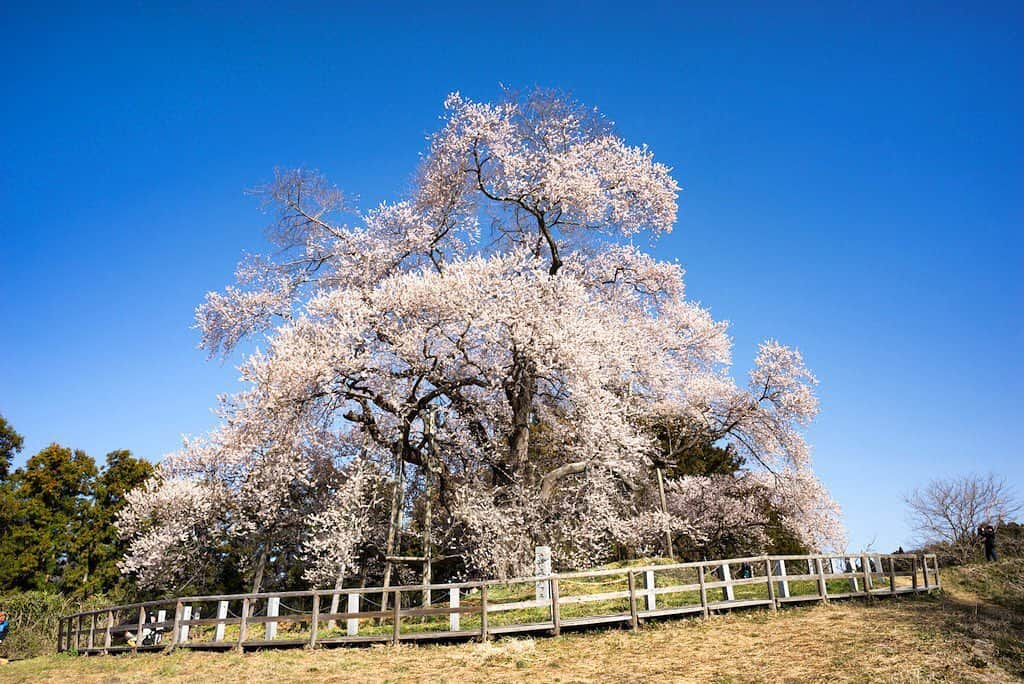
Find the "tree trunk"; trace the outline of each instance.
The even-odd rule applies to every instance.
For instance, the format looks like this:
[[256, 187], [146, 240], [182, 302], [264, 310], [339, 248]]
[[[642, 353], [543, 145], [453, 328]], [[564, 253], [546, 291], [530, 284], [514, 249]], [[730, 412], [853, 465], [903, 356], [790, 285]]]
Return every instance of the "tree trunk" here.
[[[263, 545], [254, 571], [251, 593], [259, 593], [262, 588], [264, 573], [268, 554], [266, 545]], [[250, 601], [249, 605], [250, 617], [255, 607], [255, 601]]]
[[[340, 598], [341, 593], [336, 593], [343, 587], [344, 577], [344, 573], [339, 573], [334, 586], [335, 593], [332, 596], [330, 607], [330, 613], [334, 614], [338, 613]], [[328, 629], [333, 631], [337, 626], [337, 621], [333, 619], [328, 621]]]
[[512, 415], [512, 430], [508, 439], [509, 449], [509, 459], [505, 473], [499, 473], [499, 483], [510, 484], [521, 471], [528, 458], [530, 434], [530, 418], [535, 387], [535, 379], [532, 363], [521, 357], [517, 352], [512, 377], [505, 389]]
[[[659, 466], [656, 470], [658, 486], [662, 512], [666, 517], [668, 514], [667, 503], [662, 470]], [[666, 521], [666, 527], [665, 532], [667, 553], [670, 559], [674, 559], [673, 545], [671, 531]]]
[[[390, 558], [396, 555], [402, 521], [402, 511], [404, 504], [404, 477], [405, 473], [404, 462], [400, 456], [396, 456], [396, 474], [395, 487], [392, 499], [392, 508], [385, 550], [385, 566], [382, 587], [386, 590], [390, 585], [393, 564]], [[381, 611], [386, 613], [387, 609], [388, 596], [387, 592], [382, 590], [381, 601]]]

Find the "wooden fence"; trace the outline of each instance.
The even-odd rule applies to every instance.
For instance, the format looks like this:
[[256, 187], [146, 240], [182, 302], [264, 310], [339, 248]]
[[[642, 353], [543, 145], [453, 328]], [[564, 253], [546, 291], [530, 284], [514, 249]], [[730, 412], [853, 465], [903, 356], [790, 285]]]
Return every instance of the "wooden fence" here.
[[500, 580], [442, 584], [181, 597], [91, 610], [60, 617], [57, 650], [88, 655], [187, 648], [244, 649], [471, 639], [518, 633], [560, 633], [562, 629], [604, 624], [638, 625], [645, 620], [682, 615], [708, 615], [713, 611], [752, 607], [776, 608], [787, 603], [927, 592], [940, 587], [936, 556], [930, 554], [784, 555], [605, 569]]

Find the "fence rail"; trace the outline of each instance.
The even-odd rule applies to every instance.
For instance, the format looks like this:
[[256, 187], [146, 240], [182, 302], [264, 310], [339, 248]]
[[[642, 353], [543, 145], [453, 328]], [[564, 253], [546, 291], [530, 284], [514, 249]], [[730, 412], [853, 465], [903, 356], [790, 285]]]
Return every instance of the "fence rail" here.
[[58, 625], [58, 651], [90, 655], [185, 648], [234, 649], [470, 639], [517, 633], [560, 633], [561, 629], [620, 623], [635, 628], [645, 620], [748, 607], [767, 607], [772, 610], [789, 603], [928, 592], [940, 587], [936, 555], [862, 553], [764, 556], [722, 560], [627, 567], [497, 580], [439, 584], [178, 597], [91, 610], [60, 617]]

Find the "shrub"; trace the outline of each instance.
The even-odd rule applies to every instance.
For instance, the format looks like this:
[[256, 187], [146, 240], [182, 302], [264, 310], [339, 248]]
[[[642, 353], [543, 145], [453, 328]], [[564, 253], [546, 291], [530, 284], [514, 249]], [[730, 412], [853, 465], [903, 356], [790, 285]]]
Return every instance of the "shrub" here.
[[70, 599], [59, 594], [39, 591], [12, 591], [0, 595], [0, 608], [6, 612], [11, 625], [8, 638], [0, 647], [0, 657], [15, 659], [50, 654], [56, 652], [58, 623], [59, 616], [109, 605], [116, 600], [106, 595], [97, 595], [85, 600]]

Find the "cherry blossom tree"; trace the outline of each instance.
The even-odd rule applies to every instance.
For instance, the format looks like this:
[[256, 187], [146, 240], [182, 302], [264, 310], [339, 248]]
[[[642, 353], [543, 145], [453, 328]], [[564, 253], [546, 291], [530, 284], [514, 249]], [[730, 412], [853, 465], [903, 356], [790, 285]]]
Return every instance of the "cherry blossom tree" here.
[[[703, 524], [688, 501], [728, 487], [679, 482], [673, 489], [673, 510], [651, 509], [637, 493], [647, 486], [655, 440], [645, 428], [653, 415], [672, 414], [687, 426], [686, 439], [733, 444], [792, 511], [795, 529], [816, 547], [837, 534], [835, 508], [809, 470], [809, 451], [800, 432], [816, 414], [815, 381], [796, 351], [771, 340], [762, 345], [745, 388], [728, 376], [732, 350], [725, 324], [685, 296], [682, 268], [649, 256], [628, 243], [633, 234], [669, 232], [676, 221], [678, 185], [647, 148], [627, 145], [603, 116], [554, 93], [538, 91], [487, 105], [452, 94], [407, 198], [359, 213], [343, 193], [314, 171], [282, 171], [261, 191], [275, 218], [268, 234], [278, 252], [242, 261], [236, 286], [209, 295], [196, 313], [203, 345], [212, 354], [229, 354], [244, 338], [256, 336], [264, 350], [253, 352], [240, 367], [247, 389], [221, 400], [222, 425], [210, 438], [166, 459], [156, 480], [134, 496], [122, 530], [133, 541], [124, 568], [154, 578], [184, 553], [201, 554], [199, 540], [218, 535], [257, 540], [250, 551], [256, 587], [266, 560], [299, 538], [308, 580], [316, 585], [353, 571], [358, 546], [374, 535], [382, 557], [393, 555], [401, 520], [415, 487], [427, 485], [444, 514], [436, 516], [441, 551], [462, 557], [465, 572], [499, 577], [527, 569], [536, 543], [551, 543], [562, 566], [581, 566], [606, 558], [610, 543], [654, 551], [666, 525], [690, 532]], [[390, 522], [384, 525], [369, 482], [386, 472], [393, 478]], [[177, 496], [205, 514], [165, 513]], [[720, 508], [737, 497], [713, 494]]]

